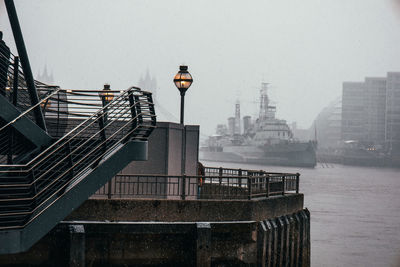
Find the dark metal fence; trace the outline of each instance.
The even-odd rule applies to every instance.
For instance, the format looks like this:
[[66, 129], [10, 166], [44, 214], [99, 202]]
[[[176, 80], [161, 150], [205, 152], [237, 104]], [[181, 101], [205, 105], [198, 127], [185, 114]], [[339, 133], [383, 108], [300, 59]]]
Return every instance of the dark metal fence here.
[[125, 199], [136, 198], [157, 198], [180, 199], [250, 199], [262, 197], [268, 197], [276, 195], [284, 195], [288, 193], [299, 193], [299, 180], [300, 174], [296, 173], [270, 173], [263, 171], [244, 170], [238, 169], [214, 168], [205, 167], [205, 176], [190, 176], [144, 175], [128, 174], [118, 175], [94, 194], [91, 198]]

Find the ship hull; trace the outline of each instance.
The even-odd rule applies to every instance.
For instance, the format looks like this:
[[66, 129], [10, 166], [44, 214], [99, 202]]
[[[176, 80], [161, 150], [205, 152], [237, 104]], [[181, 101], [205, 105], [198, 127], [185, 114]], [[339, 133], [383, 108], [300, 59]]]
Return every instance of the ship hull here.
[[312, 147], [304, 146], [304, 148], [299, 148], [299, 145], [294, 148], [289, 146], [271, 147], [266, 148], [262, 147], [246, 146], [228, 146], [223, 148], [222, 152], [201, 150], [199, 152], [199, 159], [208, 161], [225, 162], [243, 163], [265, 165], [293, 166], [298, 167], [305, 167], [314, 168], [316, 164], [316, 158], [315, 151]]

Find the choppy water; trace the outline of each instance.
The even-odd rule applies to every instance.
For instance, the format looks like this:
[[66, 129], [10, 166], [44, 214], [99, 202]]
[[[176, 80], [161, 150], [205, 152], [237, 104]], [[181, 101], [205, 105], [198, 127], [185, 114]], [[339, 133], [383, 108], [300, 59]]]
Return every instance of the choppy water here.
[[318, 166], [314, 169], [306, 169], [287, 167], [267, 166], [225, 163], [205, 162], [206, 166], [218, 166], [247, 169], [260, 169], [277, 172], [297, 172], [301, 173], [300, 184], [300, 191], [305, 194], [305, 206], [311, 211], [311, 258], [312, 266], [387, 266], [400, 267], [400, 169], [369, 168], [338, 165], [332, 165], [329, 169]]

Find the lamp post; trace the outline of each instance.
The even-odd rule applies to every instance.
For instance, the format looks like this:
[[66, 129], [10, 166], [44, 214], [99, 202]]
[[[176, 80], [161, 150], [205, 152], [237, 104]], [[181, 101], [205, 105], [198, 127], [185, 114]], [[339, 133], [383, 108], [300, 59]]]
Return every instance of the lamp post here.
[[103, 107], [104, 106], [106, 105], [113, 100], [114, 96], [113, 92], [111, 92], [110, 85], [108, 84], [104, 84], [104, 88], [103, 89], [99, 94], [102, 100]]
[[184, 124], [184, 100], [185, 94], [188, 89], [191, 85], [193, 81], [191, 74], [188, 71], [188, 66], [182, 65], [181, 64], [179, 72], [178, 72], [175, 76], [173, 81], [180, 92], [181, 98], [180, 122], [180, 124]]
[[102, 91], [98, 93], [101, 99], [103, 108], [104, 108], [104, 123], [108, 122], [107, 121], [107, 107], [104, 107], [108, 104], [113, 100], [114, 96], [113, 92], [111, 92], [110, 85], [108, 84], [104, 84], [104, 87]]

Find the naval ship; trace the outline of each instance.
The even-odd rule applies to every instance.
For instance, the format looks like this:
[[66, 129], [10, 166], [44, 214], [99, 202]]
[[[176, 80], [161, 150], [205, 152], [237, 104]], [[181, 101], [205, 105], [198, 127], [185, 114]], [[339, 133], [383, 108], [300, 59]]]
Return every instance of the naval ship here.
[[276, 107], [271, 104], [267, 92], [269, 83], [262, 83], [260, 91], [260, 108], [258, 117], [254, 122], [249, 115], [243, 118], [243, 133], [240, 132], [240, 104], [236, 103], [236, 108], [235, 117], [228, 118], [228, 128], [222, 124], [217, 127], [217, 134], [210, 136], [204, 146], [200, 147], [199, 154], [200, 160], [223, 162], [231, 162], [270, 165], [306, 167], [315, 167], [316, 163], [316, 141], [310, 141], [306, 142], [297, 140], [285, 120], [275, 118], [276, 111]]

